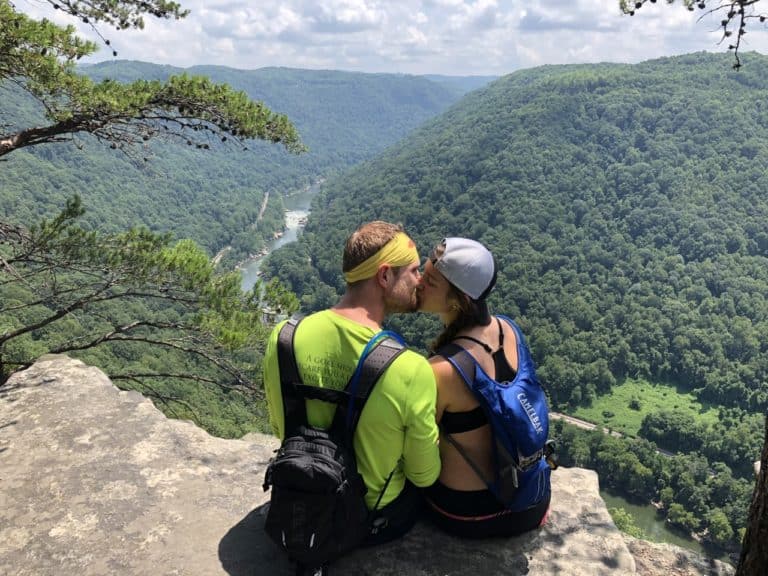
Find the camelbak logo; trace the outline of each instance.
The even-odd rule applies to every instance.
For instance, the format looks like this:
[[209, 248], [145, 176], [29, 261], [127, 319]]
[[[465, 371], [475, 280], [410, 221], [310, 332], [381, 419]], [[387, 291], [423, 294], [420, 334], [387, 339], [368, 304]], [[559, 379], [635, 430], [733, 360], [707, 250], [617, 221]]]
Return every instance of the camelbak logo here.
[[534, 408], [527, 398], [526, 394], [522, 392], [517, 395], [517, 397], [525, 411], [531, 423], [538, 434], [543, 433], [543, 427], [539, 418]]

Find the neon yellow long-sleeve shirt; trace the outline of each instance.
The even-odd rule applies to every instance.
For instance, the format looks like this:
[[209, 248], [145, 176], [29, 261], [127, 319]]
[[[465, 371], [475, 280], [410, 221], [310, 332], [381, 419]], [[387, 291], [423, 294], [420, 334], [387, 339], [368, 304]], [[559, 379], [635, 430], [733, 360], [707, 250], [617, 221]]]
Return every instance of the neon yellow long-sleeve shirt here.
[[[440, 460], [438, 446], [438, 429], [435, 421], [436, 385], [432, 369], [424, 357], [407, 349], [387, 369], [374, 387], [361, 415], [353, 440], [358, 467], [367, 487], [366, 503], [372, 510], [391, 471], [395, 471], [378, 508], [383, 507], [399, 495], [407, 478], [417, 486], [429, 486], [437, 480], [440, 470]], [[366, 344], [375, 333], [372, 328], [358, 324], [330, 310], [326, 310], [304, 318], [298, 327], [294, 339], [294, 349], [300, 375], [305, 384], [340, 390], [345, 387]], [[265, 389], [271, 424], [275, 435], [282, 440], [284, 435], [284, 417], [277, 354], [277, 338], [282, 322], [273, 331], [268, 341], [263, 365]], [[307, 417], [311, 425], [323, 428], [330, 427], [336, 406], [316, 400], [307, 400]]]

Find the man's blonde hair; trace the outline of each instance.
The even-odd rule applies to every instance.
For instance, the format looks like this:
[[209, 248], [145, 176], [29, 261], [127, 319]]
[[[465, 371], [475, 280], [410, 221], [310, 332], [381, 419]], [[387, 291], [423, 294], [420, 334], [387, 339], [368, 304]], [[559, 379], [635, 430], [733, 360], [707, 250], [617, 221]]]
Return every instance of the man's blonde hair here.
[[349, 272], [379, 251], [399, 233], [404, 231], [402, 225], [381, 221], [372, 221], [358, 227], [349, 237], [346, 242], [343, 255], [343, 272]]

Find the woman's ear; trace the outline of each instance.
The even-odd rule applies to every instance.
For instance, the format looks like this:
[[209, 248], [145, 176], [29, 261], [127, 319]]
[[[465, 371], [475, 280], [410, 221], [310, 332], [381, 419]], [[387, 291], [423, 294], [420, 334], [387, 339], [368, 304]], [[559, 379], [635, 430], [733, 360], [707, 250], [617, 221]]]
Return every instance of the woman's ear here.
[[469, 298], [465, 293], [456, 291], [453, 295], [454, 296], [449, 298], [449, 305], [451, 310], [457, 312], [469, 309]]

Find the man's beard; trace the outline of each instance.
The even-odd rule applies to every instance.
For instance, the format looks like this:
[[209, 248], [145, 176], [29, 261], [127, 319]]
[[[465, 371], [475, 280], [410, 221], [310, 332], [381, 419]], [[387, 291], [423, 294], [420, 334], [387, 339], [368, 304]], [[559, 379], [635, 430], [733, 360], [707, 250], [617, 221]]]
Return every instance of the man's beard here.
[[420, 304], [417, 290], [413, 289], [410, 293], [410, 299], [406, 300], [402, 297], [395, 297], [387, 296], [385, 299], [385, 314], [402, 313], [412, 313], [418, 311], [419, 305]]

